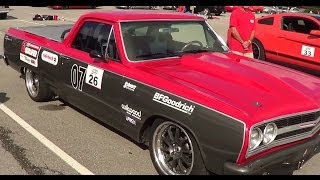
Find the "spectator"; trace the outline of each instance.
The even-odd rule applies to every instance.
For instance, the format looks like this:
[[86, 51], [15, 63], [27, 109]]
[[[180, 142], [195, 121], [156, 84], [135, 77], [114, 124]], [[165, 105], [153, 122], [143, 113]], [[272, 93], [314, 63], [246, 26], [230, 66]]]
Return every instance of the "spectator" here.
[[239, 8], [235, 9], [232, 13], [230, 17], [230, 22], [228, 32], [228, 36], [227, 43], [229, 47], [234, 53], [248, 57], [253, 58], [253, 53], [251, 44], [254, 37], [255, 29], [255, 16], [251, 10], [250, 11], [249, 6], [240, 6]]

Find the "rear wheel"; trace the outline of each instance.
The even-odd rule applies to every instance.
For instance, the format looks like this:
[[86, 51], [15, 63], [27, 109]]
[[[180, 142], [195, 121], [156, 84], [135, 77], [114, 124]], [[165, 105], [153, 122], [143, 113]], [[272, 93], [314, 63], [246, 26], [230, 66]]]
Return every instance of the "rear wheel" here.
[[254, 58], [257, 59], [262, 60], [266, 60], [265, 50], [261, 42], [256, 39], [255, 38], [252, 42], [252, 46]]
[[153, 123], [151, 130], [152, 133], [150, 138], [150, 142], [149, 149], [152, 161], [158, 173], [162, 175], [178, 175], [201, 174], [207, 174], [200, 151], [196, 142], [192, 135], [189, 133], [182, 127], [174, 122], [158, 119]]
[[7, 13], [2, 13], [4, 14], [0, 14], [0, 19], [6, 19], [7, 17]]
[[37, 102], [47, 101], [51, 99], [52, 98], [52, 94], [48, 86], [39, 75], [28, 69], [26, 69], [25, 74], [25, 83], [28, 94], [32, 100], [36, 101]]

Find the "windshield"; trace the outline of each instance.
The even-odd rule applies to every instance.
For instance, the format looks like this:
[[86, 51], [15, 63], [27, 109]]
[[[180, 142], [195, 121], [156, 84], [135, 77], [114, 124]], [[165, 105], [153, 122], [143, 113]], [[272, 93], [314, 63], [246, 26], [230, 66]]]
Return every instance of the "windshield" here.
[[126, 53], [130, 61], [140, 61], [154, 59], [173, 57], [178, 56], [182, 54], [189, 53], [212, 52], [219, 52], [223, 53], [229, 51], [222, 39], [213, 32], [204, 21], [155, 21], [151, 22], [121, 22], [121, 31], [123, 38]]

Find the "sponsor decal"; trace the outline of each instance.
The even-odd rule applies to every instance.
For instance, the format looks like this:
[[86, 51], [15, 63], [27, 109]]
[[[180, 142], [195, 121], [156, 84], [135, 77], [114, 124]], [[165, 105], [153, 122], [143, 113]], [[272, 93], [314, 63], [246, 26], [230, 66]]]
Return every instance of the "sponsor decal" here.
[[126, 104], [127, 105], [122, 104], [121, 107], [122, 109], [126, 111], [127, 114], [140, 120], [141, 120], [141, 118], [142, 112], [140, 111], [135, 110], [132, 108], [128, 106], [130, 105]]
[[39, 56], [40, 47], [24, 41], [22, 44], [20, 54], [20, 60], [35, 67], [38, 67], [38, 54]]
[[90, 65], [88, 65], [87, 69], [87, 73], [86, 77], [85, 82], [86, 83], [90, 85], [99, 89], [101, 89], [102, 80], [103, 76], [104, 70], [101, 69]]
[[180, 101], [176, 101], [170, 98], [170, 97], [160, 93], [156, 92], [153, 97], [153, 101], [155, 101], [162, 104], [175, 109], [177, 110], [185, 113], [191, 115], [195, 108], [195, 106], [193, 105], [188, 105], [187, 103]]
[[252, 19], [251, 18], [250, 23], [254, 23], [254, 20]]
[[53, 65], [57, 65], [58, 63], [58, 55], [44, 50], [41, 55], [41, 59], [46, 62], [47, 62]]
[[137, 86], [128, 82], [125, 82], [123, 86], [124, 89], [127, 89], [131, 91], [135, 91], [136, 87]]
[[126, 121], [130, 122], [131, 124], [136, 125], [136, 121], [130, 117], [126, 116]]

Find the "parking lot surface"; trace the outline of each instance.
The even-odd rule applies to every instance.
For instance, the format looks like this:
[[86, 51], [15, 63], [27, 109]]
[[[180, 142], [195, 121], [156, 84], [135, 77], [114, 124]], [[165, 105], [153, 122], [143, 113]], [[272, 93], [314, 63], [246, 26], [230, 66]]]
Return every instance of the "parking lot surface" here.
[[[0, 63], [0, 145], [0, 174], [94, 174], [121, 175], [140, 174], [153, 175], [157, 173], [153, 166], [147, 149], [133, 142], [127, 137], [106, 125], [104, 125], [92, 118], [74, 108], [67, 105], [60, 101], [54, 101], [42, 103], [36, 103], [30, 99], [25, 89], [24, 80], [20, 78], [19, 73], [4, 64], [1, 58]], [[43, 26], [57, 24], [73, 24], [84, 12], [115, 9], [113, 6], [103, 6], [96, 9], [71, 10], [53, 10], [46, 7], [36, 7], [22, 6], [16, 7], [12, 6], [12, 10], [8, 15], [8, 19], [0, 20], [0, 54], [3, 54], [3, 40], [5, 32], [9, 27]], [[228, 22], [230, 14], [227, 13], [208, 21], [223, 39], [226, 40]], [[294, 174], [305, 174], [320, 175], [320, 155], [315, 156], [299, 170], [294, 172]], [[52, 15], [56, 14], [62, 20], [56, 21], [33, 21], [34, 14], [47, 15]]]

